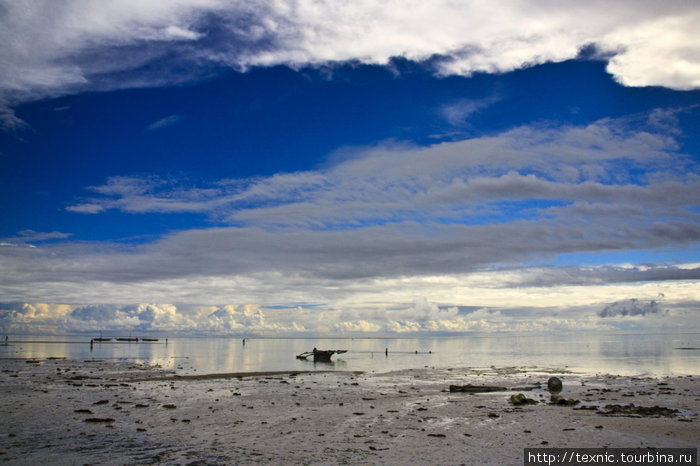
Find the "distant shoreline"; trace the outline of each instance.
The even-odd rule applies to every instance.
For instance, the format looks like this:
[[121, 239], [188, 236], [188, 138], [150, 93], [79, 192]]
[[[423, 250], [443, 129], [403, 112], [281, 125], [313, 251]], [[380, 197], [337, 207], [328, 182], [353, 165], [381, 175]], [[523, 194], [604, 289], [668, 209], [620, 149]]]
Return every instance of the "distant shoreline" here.
[[325, 370], [288, 370], [284, 371], [258, 371], [244, 372], [222, 373], [216, 373], [192, 375], [180, 375], [176, 374], [172, 375], [132, 379], [127, 380], [131, 382], [158, 381], [184, 381], [207, 380], [225, 379], [255, 377], [287, 376], [294, 377], [299, 375], [312, 374], [326, 374], [330, 373], [335, 374], [356, 375], [360, 375], [364, 373], [363, 371], [347, 371]]

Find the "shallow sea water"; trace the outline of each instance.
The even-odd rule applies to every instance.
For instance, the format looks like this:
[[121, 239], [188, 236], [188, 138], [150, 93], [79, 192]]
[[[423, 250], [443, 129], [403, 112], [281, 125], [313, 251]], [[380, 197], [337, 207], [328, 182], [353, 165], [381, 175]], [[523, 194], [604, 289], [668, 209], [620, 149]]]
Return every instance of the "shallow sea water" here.
[[[574, 333], [550, 335], [515, 335], [511, 334], [404, 338], [246, 338], [244, 345], [242, 338], [188, 338], [162, 337], [156, 342], [95, 342], [90, 346], [91, 336], [80, 335], [62, 336], [9, 336], [8, 346], [0, 346], [0, 358], [49, 358], [123, 360], [159, 365], [182, 374], [271, 371], [318, 370], [340, 370], [374, 372], [431, 367], [522, 367], [563, 369], [584, 374], [602, 373], [643, 376], [656, 376], [700, 374], [700, 333], [610, 334]], [[296, 359], [295, 355], [314, 349], [342, 349], [348, 352], [334, 357], [330, 364]]]

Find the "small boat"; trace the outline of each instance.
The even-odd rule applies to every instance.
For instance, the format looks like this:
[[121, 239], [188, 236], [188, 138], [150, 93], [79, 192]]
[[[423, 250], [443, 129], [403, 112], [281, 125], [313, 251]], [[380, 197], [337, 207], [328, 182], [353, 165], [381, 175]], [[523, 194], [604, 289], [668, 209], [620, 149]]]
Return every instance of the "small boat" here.
[[159, 340], [156, 338], [143, 338], [140, 340], [144, 341], [151, 342], [156, 342]]
[[347, 350], [318, 350], [315, 348], [310, 352], [305, 352], [300, 354], [295, 357], [298, 359], [307, 360], [308, 357], [313, 356], [313, 362], [331, 362], [331, 356], [335, 354], [342, 354], [347, 352]]
[[96, 338], [93, 338], [92, 341], [99, 342], [103, 342], [110, 341], [113, 339], [111, 338], [103, 338], [102, 335], [102, 331], [100, 331], [100, 336]]
[[139, 339], [136, 337], [122, 337], [120, 338], [116, 338], [117, 341], [138, 342]]

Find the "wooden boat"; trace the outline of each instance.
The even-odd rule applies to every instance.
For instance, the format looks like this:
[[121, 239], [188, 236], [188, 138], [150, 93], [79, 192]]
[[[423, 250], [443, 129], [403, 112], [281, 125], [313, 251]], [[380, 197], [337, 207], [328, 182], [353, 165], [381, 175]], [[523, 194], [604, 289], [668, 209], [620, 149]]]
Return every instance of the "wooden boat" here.
[[117, 341], [138, 342], [138, 338], [136, 337], [122, 337], [120, 338], [116, 338]]
[[159, 340], [156, 338], [143, 338], [140, 340], [145, 341], [152, 342], [156, 342]]
[[305, 352], [300, 354], [295, 357], [298, 359], [307, 360], [308, 357], [313, 356], [313, 362], [331, 362], [331, 356], [335, 354], [342, 354], [347, 352], [347, 350], [318, 350], [315, 348], [310, 352]]

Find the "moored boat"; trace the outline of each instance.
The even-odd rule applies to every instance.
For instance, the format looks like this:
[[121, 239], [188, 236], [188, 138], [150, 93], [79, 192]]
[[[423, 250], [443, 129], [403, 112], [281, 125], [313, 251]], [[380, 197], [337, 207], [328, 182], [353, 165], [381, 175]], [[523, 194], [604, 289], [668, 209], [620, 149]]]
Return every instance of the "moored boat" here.
[[337, 354], [342, 354], [347, 352], [347, 350], [319, 350], [315, 348], [310, 352], [305, 352], [300, 354], [295, 357], [299, 359], [307, 360], [308, 357], [313, 356], [313, 362], [331, 362], [332, 355]]

